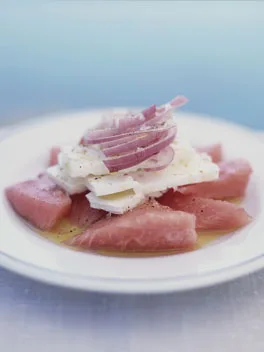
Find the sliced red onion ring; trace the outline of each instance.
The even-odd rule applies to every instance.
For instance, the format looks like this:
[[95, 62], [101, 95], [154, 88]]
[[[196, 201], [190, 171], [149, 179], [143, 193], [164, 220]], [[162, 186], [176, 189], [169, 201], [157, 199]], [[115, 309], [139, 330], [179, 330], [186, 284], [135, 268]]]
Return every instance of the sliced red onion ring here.
[[156, 110], [156, 105], [151, 105], [151, 106], [143, 110], [142, 113], [145, 117], [147, 120], [155, 116]]
[[148, 127], [142, 130], [136, 130], [132, 133], [126, 133], [115, 137], [115, 139], [108, 141], [100, 143], [100, 147], [103, 151], [107, 148], [113, 147], [117, 145], [118, 144], [122, 144], [134, 140], [136, 135], [143, 135], [147, 133], [158, 133], [158, 134], [163, 131], [166, 131], [173, 127], [177, 128], [176, 127], [175, 123], [174, 125], [157, 127], [153, 128]]
[[123, 118], [120, 118], [115, 121], [115, 127], [109, 128], [90, 130], [81, 140], [81, 144], [87, 145], [88, 144], [97, 144], [109, 140], [114, 140], [116, 136], [122, 134], [127, 131], [133, 131], [138, 127], [145, 123], [146, 120], [150, 119], [155, 116], [156, 106], [152, 105], [150, 107], [135, 115], [130, 114], [126, 114]]
[[[148, 126], [143, 129], [133, 129], [127, 132], [123, 133], [113, 136], [104, 137], [100, 138], [98, 137], [95, 139], [89, 139], [89, 137], [88, 136], [84, 136], [81, 140], [81, 144], [85, 145], [96, 144], [100, 144], [106, 142], [110, 142], [120, 140], [121, 138], [134, 136], [137, 135], [142, 135], [143, 133], [158, 132], [156, 131], [160, 128], [168, 128], [163, 126], [161, 127], [156, 127], [150, 128], [152, 127]], [[116, 144], [117, 143], [113, 144], [116, 145]]]
[[148, 172], [153, 171], [159, 171], [164, 169], [171, 163], [174, 158], [175, 153], [172, 147], [168, 146], [160, 151], [158, 154], [154, 155], [149, 159], [144, 162], [143, 170]]
[[[99, 144], [105, 142], [116, 140], [126, 136], [130, 136], [137, 132], [134, 128], [132, 131], [130, 131], [125, 133], [121, 133], [115, 129], [117, 131], [113, 132], [113, 129], [108, 129], [106, 130], [99, 130], [89, 131], [89, 133], [82, 137], [81, 144], [86, 145], [95, 144]], [[139, 132], [142, 133], [142, 131]]]
[[156, 112], [159, 113], [163, 113], [164, 111], [178, 108], [184, 105], [188, 102], [188, 99], [184, 96], [176, 96], [176, 97], [172, 99], [169, 103], [165, 104], [158, 108], [156, 108]]
[[170, 144], [174, 139], [176, 135], [176, 128], [171, 128], [167, 136], [152, 144], [146, 147], [130, 153], [116, 157], [104, 160], [105, 165], [109, 170], [110, 172], [114, 172], [134, 166], [148, 159], [153, 155], [160, 152], [164, 148], [170, 145]]
[[174, 108], [178, 108], [184, 105], [188, 102], [188, 99], [184, 96], [177, 96], [170, 101], [170, 105], [174, 107]]
[[[111, 141], [101, 143], [100, 146], [100, 147], [103, 151], [104, 149], [112, 147], [117, 145], [117, 143], [119, 144], [131, 141], [133, 138], [134, 140], [134, 135], [128, 135], [130, 136], [122, 137], [117, 140], [116, 139]], [[140, 132], [143, 133], [145, 132]]]
[[125, 116], [125, 117], [118, 120], [115, 127], [119, 129], [122, 132], [128, 129], [138, 127], [145, 123], [145, 121], [146, 121], [154, 117], [156, 112], [156, 105], [152, 105], [144, 110], [140, 113], [134, 115], [132, 114], [129, 116]]
[[132, 114], [128, 116], [122, 118], [115, 121], [115, 129], [116, 127], [119, 131], [121, 133], [131, 128], [135, 128], [143, 124], [146, 120], [145, 115], [144, 117], [143, 113], [141, 113], [134, 115]]
[[156, 142], [158, 140], [167, 136], [169, 130], [173, 127], [175, 128], [175, 126], [169, 126], [171, 127], [162, 128], [148, 132], [145, 132], [140, 135], [131, 136], [129, 137], [125, 137], [126, 141], [122, 143], [122, 139], [115, 141], [115, 145], [107, 148], [101, 148], [105, 156], [113, 156], [118, 154], [119, 155], [127, 153], [137, 149], [138, 148], [142, 147], [146, 147], [152, 143]]
[[155, 125], [160, 124], [168, 120], [169, 116], [168, 115], [173, 109], [178, 108], [183, 105], [189, 100], [183, 96], [177, 96], [174, 98], [168, 103], [156, 109], [156, 113], [155, 116], [145, 123], [144, 124], [143, 126], [151, 126]]
[[135, 115], [127, 114], [123, 117], [113, 121], [114, 127], [91, 130], [81, 139], [80, 144], [86, 145], [93, 144], [97, 144], [119, 140], [126, 137], [132, 136], [137, 133], [145, 132], [146, 128], [164, 123], [169, 117], [169, 112], [173, 109], [178, 107], [186, 103], [187, 99], [182, 96], [177, 96], [168, 103], [161, 107], [157, 108], [153, 105], [144, 110], [140, 113]]
[[163, 123], [169, 119], [169, 115], [168, 115], [172, 109], [171, 107], [170, 110], [168, 109], [161, 113], [156, 113], [155, 117], [146, 122], [142, 127], [143, 128], [147, 126], [151, 127], [152, 126], [158, 125]]

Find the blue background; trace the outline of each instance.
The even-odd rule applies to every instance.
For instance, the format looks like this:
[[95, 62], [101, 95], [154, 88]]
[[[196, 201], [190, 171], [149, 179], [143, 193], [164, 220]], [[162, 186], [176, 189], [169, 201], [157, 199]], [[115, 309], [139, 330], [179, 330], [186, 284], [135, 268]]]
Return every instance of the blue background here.
[[215, 115], [257, 128], [264, 128], [264, 1], [96, 1], [59, 1], [41, 2], [37, 1], [21, 3], [0, 5], [0, 124], [10, 123], [40, 113], [60, 110], [125, 105], [133, 106], [163, 103], [179, 93], [184, 94], [191, 100], [185, 110]]

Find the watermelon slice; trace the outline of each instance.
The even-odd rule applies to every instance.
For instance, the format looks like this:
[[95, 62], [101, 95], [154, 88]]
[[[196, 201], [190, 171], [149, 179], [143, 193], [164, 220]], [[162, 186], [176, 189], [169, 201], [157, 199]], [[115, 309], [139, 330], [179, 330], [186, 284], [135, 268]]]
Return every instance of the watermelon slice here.
[[203, 198], [199, 197], [181, 195], [179, 192], [174, 192], [170, 190], [158, 200], [163, 205], [168, 206], [175, 210], [187, 212], [196, 216], [196, 228], [199, 230], [232, 230], [247, 225], [251, 220], [251, 218], [244, 209], [226, 201]]
[[86, 193], [81, 193], [83, 194], [78, 194], [71, 197], [72, 198], [72, 202], [71, 211], [69, 217], [70, 222], [73, 224], [77, 226], [82, 227], [86, 225], [90, 225], [96, 222], [106, 215], [106, 212], [102, 210], [95, 209], [90, 207], [90, 204], [88, 200], [85, 196]]
[[213, 181], [196, 184], [188, 185], [179, 187], [178, 190], [181, 193], [185, 195], [190, 195], [200, 197], [218, 199], [226, 199], [230, 198], [243, 197], [245, 193], [249, 180], [252, 170], [250, 164], [245, 160], [241, 159], [237, 159], [232, 161], [227, 161], [219, 163], [220, 172], [219, 179]]
[[55, 146], [51, 148], [50, 153], [49, 166], [53, 166], [57, 164], [58, 164], [58, 154], [60, 153], [61, 149], [60, 147], [56, 146]]
[[85, 232], [70, 239], [65, 242], [66, 244], [87, 249], [98, 250], [135, 251], [149, 251], [166, 250], [192, 248], [196, 242], [197, 236], [195, 229], [195, 216], [180, 211], [176, 212], [167, 207], [162, 206], [155, 202], [152, 202], [136, 208], [120, 216], [106, 218], [99, 221], [86, 230]]
[[211, 156], [213, 162], [218, 163], [221, 161], [222, 161], [222, 145], [219, 143], [215, 144], [214, 144], [206, 146], [201, 147], [197, 147], [196, 150], [201, 153], [205, 153]]
[[70, 197], [54, 184], [46, 175], [42, 175], [38, 179], [30, 180], [16, 184], [7, 188], [6, 193], [7, 198], [17, 213], [26, 219], [36, 227], [42, 230], [49, 230], [53, 228], [56, 223], [69, 213], [71, 206], [71, 201]]

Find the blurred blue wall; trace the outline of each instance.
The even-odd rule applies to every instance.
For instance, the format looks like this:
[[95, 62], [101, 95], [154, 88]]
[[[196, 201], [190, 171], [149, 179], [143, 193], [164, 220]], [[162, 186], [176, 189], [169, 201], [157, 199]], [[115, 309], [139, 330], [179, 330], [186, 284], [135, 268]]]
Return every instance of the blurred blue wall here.
[[21, 2], [15, 5], [0, 5], [0, 124], [8, 123], [39, 112], [80, 108], [125, 105], [145, 105], [164, 102], [180, 92], [190, 98], [190, 102], [185, 109], [219, 116], [254, 127], [264, 128], [264, 1], [128, 1], [75, 1], [33, 2]]

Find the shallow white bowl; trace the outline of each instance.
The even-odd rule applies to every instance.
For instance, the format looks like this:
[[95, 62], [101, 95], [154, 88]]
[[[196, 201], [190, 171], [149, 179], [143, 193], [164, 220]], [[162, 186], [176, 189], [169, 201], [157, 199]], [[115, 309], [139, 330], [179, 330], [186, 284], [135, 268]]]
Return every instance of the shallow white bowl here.
[[176, 119], [181, 134], [186, 136], [195, 144], [206, 144], [222, 141], [226, 158], [245, 157], [251, 162], [254, 172], [243, 205], [255, 219], [250, 225], [240, 230], [221, 237], [204, 248], [188, 253], [166, 256], [139, 258], [109, 257], [90, 252], [79, 252], [54, 244], [31, 230], [11, 209], [4, 196], [4, 188], [13, 183], [35, 176], [47, 166], [48, 153], [51, 146], [74, 142], [78, 141], [85, 129], [96, 123], [104, 111], [96, 110], [58, 116], [27, 125], [0, 143], [0, 159], [2, 163], [0, 181], [0, 265], [23, 275], [52, 284], [86, 290], [131, 293], [151, 293], [187, 290], [227, 281], [264, 267], [264, 211], [263, 207], [264, 163], [262, 162], [264, 150], [263, 145], [250, 130], [220, 120], [189, 114], [177, 114]]

